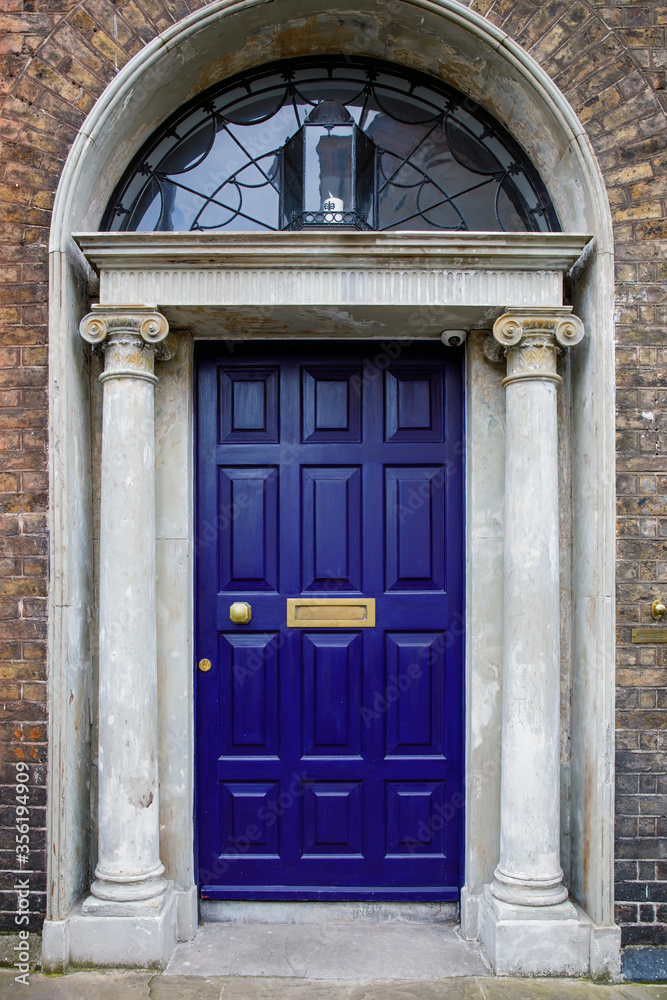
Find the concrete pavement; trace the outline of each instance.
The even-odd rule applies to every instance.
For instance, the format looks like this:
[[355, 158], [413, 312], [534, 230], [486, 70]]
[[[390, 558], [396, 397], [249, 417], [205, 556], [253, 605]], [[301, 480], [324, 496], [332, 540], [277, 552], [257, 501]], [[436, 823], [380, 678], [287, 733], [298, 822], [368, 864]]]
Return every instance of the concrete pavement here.
[[31, 973], [28, 987], [14, 983], [13, 972], [2, 969], [0, 973], [0, 1000], [25, 997], [29, 1000], [667, 1000], [667, 985], [624, 984], [612, 986], [600, 986], [579, 980], [524, 980], [487, 977], [460, 977], [436, 980], [394, 981], [381, 980], [363, 983], [248, 977], [193, 977], [150, 973], [80, 972], [61, 977], [47, 977]]

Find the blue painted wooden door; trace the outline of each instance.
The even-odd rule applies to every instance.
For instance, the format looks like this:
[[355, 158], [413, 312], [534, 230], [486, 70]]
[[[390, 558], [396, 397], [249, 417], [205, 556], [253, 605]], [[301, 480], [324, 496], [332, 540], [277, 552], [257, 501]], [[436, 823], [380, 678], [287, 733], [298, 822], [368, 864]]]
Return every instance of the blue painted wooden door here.
[[[462, 878], [462, 556], [463, 552], [461, 354], [435, 345], [275, 345], [257, 343], [231, 352], [223, 345], [201, 346], [197, 366], [196, 657], [211, 659], [212, 669], [196, 672], [198, 866], [203, 899], [457, 899]], [[332, 598], [374, 598], [376, 627], [286, 627], [287, 598]], [[252, 621], [234, 626], [228, 617], [231, 603], [251, 604]]]

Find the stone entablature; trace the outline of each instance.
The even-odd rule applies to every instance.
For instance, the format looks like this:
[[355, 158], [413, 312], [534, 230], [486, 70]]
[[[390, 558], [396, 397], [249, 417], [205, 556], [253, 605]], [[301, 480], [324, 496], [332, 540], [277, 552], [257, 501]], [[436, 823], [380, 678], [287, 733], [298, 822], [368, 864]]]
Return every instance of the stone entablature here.
[[332, 305], [391, 306], [497, 307], [499, 303], [538, 306], [560, 306], [562, 299], [562, 275], [578, 258], [591, 238], [583, 234], [468, 233], [442, 235], [438, 233], [349, 233], [332, 235], [311, 232], [262, 234], [234, 233], [129, 233], [78, 234], [75, 241], [100, 274], [100, 304], [121, 305], [129, 301], [159, 302], [161, 306], [287, 306]]

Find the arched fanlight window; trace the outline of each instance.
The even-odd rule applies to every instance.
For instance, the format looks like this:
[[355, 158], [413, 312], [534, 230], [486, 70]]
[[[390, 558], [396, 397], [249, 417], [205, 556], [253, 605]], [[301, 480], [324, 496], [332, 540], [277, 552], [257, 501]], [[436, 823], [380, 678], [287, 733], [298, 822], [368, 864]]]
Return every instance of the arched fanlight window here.
[[258, 231], [327, 227], [390, 230], [559, 231], [558, 219], [541, 179], [524, 152], [503, 127], [465, 95], [424, 74], [368, 58], [341, 56], [290, 60], [245, 73], [209, 89], [181, 109], [153, 134], [125, 173], [106, 210], [102, 228], [113, 231], [178, 231], [211, 230]]

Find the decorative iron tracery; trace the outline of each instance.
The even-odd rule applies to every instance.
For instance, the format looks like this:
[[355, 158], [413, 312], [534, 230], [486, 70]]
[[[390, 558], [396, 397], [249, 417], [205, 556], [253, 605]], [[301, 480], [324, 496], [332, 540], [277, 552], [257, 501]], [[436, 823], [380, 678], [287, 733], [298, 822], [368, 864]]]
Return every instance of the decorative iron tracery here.
[[464, 94], [424, 74], [374, 59], [344, 56], [292, 59], [237, 76], [211, 88], [178, 110], [153, 134], [125, 173], [109, 203], [101, 227], [108, 231], [277, 230], [291, 228], [281, 199], [283, 146], [299, 129], [314, 106], [328, 99], [340, 103], [377, 147], [374, 209], [367, 228], [378, 230], [560, 231], [560, 225], [545, 187], [525, 153], [500, 124]]

